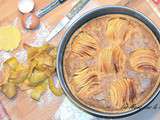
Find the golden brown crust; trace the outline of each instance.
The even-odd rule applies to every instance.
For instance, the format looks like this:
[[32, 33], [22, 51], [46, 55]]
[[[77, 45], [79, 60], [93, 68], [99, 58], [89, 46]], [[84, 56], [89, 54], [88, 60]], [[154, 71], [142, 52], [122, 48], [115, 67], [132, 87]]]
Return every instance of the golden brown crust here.
[[[152, 73], [159, 73], [160, 69], [158, 60], [156, 59], [160, 58], [158, 54], [159, 50], [158, 46], [155, 41], [155, 37], [143, 23], [140, 23], [136, 20], [127, 16], [123, 15], [111, 15], [98, 18], [93, 20], [86, 24], [73, 34], [71, 42], [68, 44], [68, 48], [65, 52], [64, 64], [64, 68], [68, 70], [65, 76], [71, 90], [74, 96], [78, 99], [85, 105], [96, 110], [103, 112], [110, 112], [114, 113], [125, 112], [129, 110], [133, 109], [134, 105], [137, 107], [143, 104], [155, 92], [152, 92], [158, 83], [157, 83], [156, 79], [158, 74], [149, 74]], [[147, 81], [151, 81], [148, 85], [142, 85]], [[147, 89], [151, 91], [149, 94]], [[70, 57], [66, 56], [70, 54]]]

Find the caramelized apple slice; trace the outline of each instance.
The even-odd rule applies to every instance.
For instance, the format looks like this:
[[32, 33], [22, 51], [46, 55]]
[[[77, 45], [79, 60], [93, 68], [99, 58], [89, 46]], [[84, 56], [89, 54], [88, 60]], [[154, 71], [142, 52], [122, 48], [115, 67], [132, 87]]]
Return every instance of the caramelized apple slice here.
[[98, 70], [99, 72], [108, 73], [114, 72], [114, 67], [112, 62], [112, 58], [113, 50], [112, 48], [105, 48], [101, 50], [98, 57], [98, 62], [97, 60], [98, 64]]
[[97, 50], [97, 43], [95, 39], [91, 36], [88, 34], [84, 32], [79, 33], [76, 37], [75, 37], [73, 42], [72, 45], [72, 50], [73, 52], [81, 57], [94, 57], [95, 54]]
[[115, 67], [115, 71], [118, 72], [123, 73], [125, 68], [126, 61], [126, 57], [123, 51], [120, 47], [116, 47], [115, 49], [114, 47], [113, 54], [113, 60], [112, 58], [114, 66]]
[[108, 22], [107, 26], [106, 35], [107, 39], [111, 44], [112, 46], [116, 46], [122, 43], [124, 43], [124, 38], [126, 33], [128, 29], [129, 24], [128, 21], [120, 18], [114, 18], [116, 19], [112, 19]]
[[160, 58], [159, 56], [157, 63], [157, 67], [159, 72], [160, 72]]
[[[98, 89], [99, 82], [98, 80], [98, 76], [96, 72], [96, 71], [93, 70], [93, 71], [87, 67], [85, 67], [79, 70], [76, 70], [78, 71], [74, 74], [73, 78], [70, 83], [73, 89], [75, 90], [79, 97], [83, 97], [85, 93], [87, 96], [87, 97], [91, 96], [97, 93], [100, 89]], [[96, 86], [98, 87], [95, 87]]]
[[[91, 82], [91, 83], [81, 88], [77, 94], [79, 97], [84, 99], [85, 98], [89, 98], [93, 96], [98, 94], [98, 92], [99, 94], [101, 90], [100, 85], [100, 83], [99, 82]], [[94, 81], [94, 79], [90, 79], [93, 80]]]
[[142, 48], [140, 49], [138, 49], [132, 52], [129, 59], [130, 60], [130, 64], [133, 69], [138, 72], [143, 72], [152, 73], [156, 73], [157, 71], [157, 67], [156, 65], [158, 61], [158, 57], [155, 52], [154, 50]]
[[74, 86], [78, 86], [76, 87], [80, 88], [84, 86], [88, 83], [86, 82], [90, 82], [90, 78], [95, 77], [91, 75], [93, 74], [88, 74], [92, 72], [90, 71], [89, 67], [82, 67], [82, 68], [78, 70], [74, 73], [73, 78], [71, 82], [71, 84]]
[[124, 78], [117, 80], [112, 83], [110, 89], [109, 88], [110, 99], [113, 107], [117, 109], [120, 109], [126, 106], [129, 107], [133, 105], [134, 104], [134, 100], [136, 99], [138, 89], [137, 89], [136, 85], [133, 80]]

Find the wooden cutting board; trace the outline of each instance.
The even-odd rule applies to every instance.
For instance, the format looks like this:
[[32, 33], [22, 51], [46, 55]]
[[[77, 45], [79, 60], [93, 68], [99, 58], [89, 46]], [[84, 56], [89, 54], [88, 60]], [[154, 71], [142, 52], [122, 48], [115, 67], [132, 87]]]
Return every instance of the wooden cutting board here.
[[[62, 102], [64, 96], [60, 97], [55, 97], [52, 93], [48, 92], [44, 95], [40, 101], [41, 102], [37, 102], [31, 99], [29, 95], [20, 91], [19, 90], [18, 96], [13, 100], [8, 100], [5, 96], [0, 93], [0, 100], [3, 104], [6, 110], [9, 115], [11, 120], [54, 120], [54, 113], [55, 113]], [[18, 12], [17, 7], [18, 0], [0, 0], [0, 26], [13, 25], [17, 26], [21, 31], [22, 33], [22, 41], [28, 43], [29, 43], [35, 40], [37, 35], [40, 31], [39, 29], [32, 31], [26, 31], [22, 28], [20, 20], [21, 14]], [[44, 25], [46, 30], [50, 31], [72, 7], [77, 1], [78, 0], [67, 0], [64, 4], [60, 6], [55, 10], [51, 12], [45, 16], [41, 19], [41, 24]], [[132, 0], [132, 2], [127, 5], [127, 6], [131, 7], [140, 11], [150, 18], [150, 19], [154, 21], [156, 25], [160, 27], [160, 19], [154, 12], [151, 8], [148, 2], [144, 0]], [[92, 9], [100, 6], [109, 5], [123, 5], [128, 0], [91, 0], [85, 7], [81, 12], [81, 14], [82, 14]], [[35, 10], [39, 9], [45, 6], [53, 0], [35, 0], [36, 5]], [[59, 41], [60, 41], [65, 31], [65, 28], [61, 33], [54, 38], [51, 43], [57, 46]]]

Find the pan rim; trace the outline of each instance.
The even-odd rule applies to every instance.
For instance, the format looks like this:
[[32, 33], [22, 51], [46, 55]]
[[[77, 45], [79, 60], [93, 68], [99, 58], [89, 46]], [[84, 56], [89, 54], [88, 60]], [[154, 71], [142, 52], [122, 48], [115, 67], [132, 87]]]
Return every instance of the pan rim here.
[[[114, 14], [125, 14], [135, 18], [143, 22], [154, 34], [157, 38], [158, 42], [160, 42], [160, 31], [158, 28], [150, 19], [140, 12], [128, 7], [120, 6], [102, 6], [104, 7], [97, 8], [90, 11], [86, 13], [82, 16], [80, 17], [73, 23], [71, 25], [68, 29], [60, 42], [58, 49], [57, 66], [57, 74], [60, 81], [60, 83], [64, 92], [69, 100], [72, 102], [78, 107], [86, 112], [91, 113], [89, 114], [95, 115], [101, 117], [107, 117], [111, 118], [120, 117], [124, 117], [135, 113], [141, 110], [151, 103], [156, 97], [159, 94], [160, 90], [159, 88], [160, 84], [159, 82], [159, 85], [151, 97], [141, 106], [135, 109], [130, 110], [126, 112], [118, 113], [114, 113], [100, 112], [90, 108], [84, 105], [77, 99], [74, 96], [69, 89], [69, 87], [68, 87], [63, 74], [63, 57], [67, 43], [69, 42], [69, 39], [75, 31], [75, 29], [77, 29], [80, 27], [75, 27], [78, 23], [82, 25], [78, 25], [81, 26], [86, 22], [86, 20], [83, 24], [79, 22], [83, 21], [81, 20], [87, 17], [91, 17], [87, 19], [91, 19], [89, 20], [96, 18], [96, 17], [92, 17], [90, 16], [97, 12], [105, 10], [109, 10]], [[96, 16], [99, 17], [104, 15], [100, 15]], [[106, 15], [110, 13], [105, 14]], [[132, 15], [130, 14], [133, 13]], [[120, 11], [117, 11], [118, 10]]]

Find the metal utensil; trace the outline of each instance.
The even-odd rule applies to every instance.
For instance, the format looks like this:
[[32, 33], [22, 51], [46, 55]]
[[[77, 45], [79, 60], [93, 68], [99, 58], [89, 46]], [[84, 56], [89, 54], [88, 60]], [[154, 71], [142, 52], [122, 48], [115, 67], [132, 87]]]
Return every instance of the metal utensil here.
[[36, 16], [40, 18], [47, 14], [48, 13], [52, 10], [59, 6], [61, 4], [65, 1], [67, 0], [56, 0], [54, 1], [48, 5], [44, 8], [43, 8], [40, 10], [36, 12]]
[[58, 24], [51, 32], [49, 35], [46, 40], [47, 42], [51, 40], [52, 40], [53, 36], [54, 37], [67, 25], [76, 14], [80, 12], [80, 10], [91, 0], [80, 0], [70, 11]]
[[22, 25], [23, 23], [24, 28], [29, 29], [33, 29], [37, 28], [40, 23], [40, 18], [47, 14], [48, 13], [52, 10], [54, 9], [64, 2], [66, 0], [56, 0], [54, 1], [48, 5], [44, 8], [43, 8], [38, 11], [34, 13], [32, 13], [24, 14], [22, 17]]

